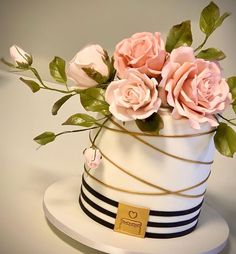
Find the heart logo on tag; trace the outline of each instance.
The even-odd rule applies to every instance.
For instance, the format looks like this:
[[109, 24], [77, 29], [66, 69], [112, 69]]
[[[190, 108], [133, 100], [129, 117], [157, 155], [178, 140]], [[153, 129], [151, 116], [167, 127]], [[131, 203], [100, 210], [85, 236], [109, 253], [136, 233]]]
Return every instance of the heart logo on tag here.
[[121, 203], [119, 203], [117, 213], [114, 229], [115, 232], [117, 232], [137, 237], [144, 238], [145, 236], [150, 210], [148, 208], [133, 206], [127, 204]]
[[131, 210], [131, 212], [130, 210], [128, 214], [131, 219], [135, 219], [138, 215], [137, 212]]

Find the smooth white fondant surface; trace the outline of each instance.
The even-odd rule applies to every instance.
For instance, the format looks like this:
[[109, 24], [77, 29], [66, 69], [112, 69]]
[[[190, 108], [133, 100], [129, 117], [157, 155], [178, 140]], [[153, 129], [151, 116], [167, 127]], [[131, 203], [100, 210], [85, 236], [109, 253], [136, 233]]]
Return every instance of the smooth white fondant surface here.
[[51, 185], [46, 191], [44, 197], [44, 208], [45, 214], [49, 221], [60, 230], [74, 239], [86, 245], [98, 250], [113, 254], [168, 254], [172, 253], [179, 254], [218, 254], [225, 246], [229, 231], [228, 226], [224, 219], [213, 209], [205, 204], [202, 212], [198, 226], [195, 231], [190, 234], [183, 237], [171, 239], [144, 239], [133, 237], [115, 232], [96, 223], [84, 214], [79, 207], [78, 200], [80, 178], [75, 176], [62, 179], [62, 180]]
[[[206, 165], [188, 162], [169, 157], [147, 146], [128, 134], [120, 133], [104, 129], [96, 142], [96, 144], [106, 156], [121, 167], [133, 174], [151, 183], [173, 191], [190, 187], [204, 180], [210, 172], [210, 165]], [[86, 180], [90, 186], [100, 193], [119, 202], [124, 202], [140, 206], [147, 207], [153, 210], [174, 211], [189, 209], [201, 203], [202, 197], [196, 198], [189, 198], [172, 195], [155, 196], [130, 194], [112, 189], [102, 185], [88, 176]], [[213, 160], [214, 150], [212, 137], [213, 133], [205, 135], [187, 138], [148, 137], [140, 136], [138, 137], [169, 153], [185, 158], [194, 160], [207, 161]], [[98, 179], [107, 184], [120, 188], [133, 191], [146, 192], [163, 192], [139, 181], [124, 173], [104, 158], [100, 167], [95, 170], [90, 170], [90, 173]], [[202, 130], [195, 130], [191, 128], [187, 119], [174, 120], [168, 112], [163, 111], [161, 114], [164, 121], [164, 128], [160, 134], [169, 135], [193, 134], [208, 131], [212, 128], [206, 124], [202, 125]], [[199, 194], [205, 191], [207, 183], [205, 183], [195, 189], [184, 192], [186, 194]], [[127, 122], [124, 127], [130, 131], [139, 131], [135, 126], [135, 122]], [[107, 125], [112, 128], [117, 128], [112, 122]], [[102, 205], [103, 201], [96, 201]]]

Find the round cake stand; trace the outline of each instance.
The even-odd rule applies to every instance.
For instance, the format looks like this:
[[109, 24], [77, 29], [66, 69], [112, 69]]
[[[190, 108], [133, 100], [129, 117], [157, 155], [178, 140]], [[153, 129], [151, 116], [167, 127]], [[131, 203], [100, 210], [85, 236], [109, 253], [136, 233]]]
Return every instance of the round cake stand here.
[[80, 208], [78, 200], [81, 182], [81, 177], [76, 176], [72, 176], [59, 181], [51, 185], [46, 191], [44, 197], [44, 208], [45, 214], [48, 219], [54, 226], [67, 235], [81, 243], [95, 249], [102, 251], [106, 253], [119, 254], [168, 254], [172, 253], [179, 254], [216, 254], [223, 250], [228, 238], [229, 230], [228, 226], [224, 219], [212, 208], [207, 205], [204, 205], [199, 219], [199, 223], [195, 231], [183, 237], [168, 239], [142, 239], [118, 233], [104, 227], [90, 219]]

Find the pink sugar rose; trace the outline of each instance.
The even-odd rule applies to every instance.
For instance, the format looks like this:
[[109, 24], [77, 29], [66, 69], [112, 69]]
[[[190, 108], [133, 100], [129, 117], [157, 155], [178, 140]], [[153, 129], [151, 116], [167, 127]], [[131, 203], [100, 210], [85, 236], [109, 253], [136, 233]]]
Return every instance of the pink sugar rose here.
[[145, 74], [140, 73], [136, 70], [129, 70], [127, 73], [127, 78], [111, 82], [107, 89], [105, 94], [105, 98], [109, 105], [109, 111], [119, 120], [124, 121], [128, 121], [138, 119], [144, 119], [148, 117], [158, 110], [161, 104], [161, 100], [158, 96], [157, 86], [157, 82], [155, 79], [151, 79]]
[[102, 156], [99, 150], [100, 149], [93, 148], [92, 147], [85, 149], [84, 154], [84, 155], [86, 163], [87, 166], [92, 169], [96, 169], [100, 164], [101, 162]]
[[161, 71], [166, 57], [166, 53], [164, 43], [161, 37], [159, 32], [157, 32], [153, 35], [152, 33], [148, 32], [144, 32], [140, 33], [136, 33], [129, 38], [123, 40], [117, 44], [114, 54], [114, 66], [117, 71], [117, 75], [121, 78], [124, 78], [128, 69], [137, 69], [138, 71], [147, 75], [150, 77], [156, 77]]
[[67, 76], [76, 83], [77, 87], [81, 89], [85, 89], [87, 88], [96, 86], [98, 83], [93, 79], [89, 77], [83, 69], [84, 67], [88, 68], [92, 68], [104, 76], [108, 76], [109, 74], [108, 66], [105, 64], [103, 60], [105, 53], [103, 49], [100, 45], [89, 45], [78, 52], [70, 62], [67, 71]]
[[195, 58], [194, 51], [191, 47], [182, 46], [172, 51], [168, 60], [163, 68], [162, 75], [162, 79], [160, 86], [164, 88], [167, 93], [167, 103], [174, 108], [172, 113], [174, 118], [178, 119], [182, 116], [189, 118], [191, 126], [196, 129], [200, 129], [200, 123], [208, 122], [212, 126], [217, 126], [218, 124], [213, 114], [215, 114], [223, 111], [230, 102], [231, 98], [228, 85], [222, 77], [221, 70], [217, 63]]

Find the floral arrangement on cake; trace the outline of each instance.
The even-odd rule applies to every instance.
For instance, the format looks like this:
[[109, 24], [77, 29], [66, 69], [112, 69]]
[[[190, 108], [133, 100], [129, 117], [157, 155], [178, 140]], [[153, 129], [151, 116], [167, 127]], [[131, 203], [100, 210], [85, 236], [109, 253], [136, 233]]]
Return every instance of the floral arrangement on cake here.
[[[114, 55], [110, 58], [107, 52], [99, 45], [89, 45], [78, 52], [68, 64], [61, 57], [55, 57], [49, 64], [50, 73], [54, 80], [60, 83], [60, 87], [52, 87], [47, 85], [33, 66], [33, 59], [31, 55], [15, 45], [10, 48], [10, 54], [15, 63], [10, 63], [4, 59], [0, 61], [12, 68], [22, 71], [31, 71], [38, 81], [22, 78], [19, 79], [35, 93], [41, 90], [48, 90], [64, 94], [52, 107], [52, 114], [56, 115], [64, 103], [74, 96], [80, 96], [81, 103], [86, 111], [99, 113], [96, 117], [90, 114], [77, 113], [69, 117], [63, 124], [83, 127], [82, 129], [66, 131], [56, 134], [49, 131], [43, 133], [34, 139], [39, 145], [44, 145], [53, 141], [59, 136], [66, 133], [98, 129], [97, 137], [106, 122], [112, 117], [123, 122], [135, 121], [141, 131], [158, 135], [160, 130], [165, 127], [159, 112], [160, 107], [169, 108], [174, 119], [187, 118], [192, 128], [201, 129], [201, 124], [207, 123], [215, 129], [214, 142], [218, 151], [225, 156], [232, 157], [236, 151], [236, 133], [229, 125], [235, 125], [234, 118], [228, 119], [221, 114], [230, 104], [236, 114], [236, 76], [224, 78], [219, 61], [226, 57], [222, 51], [213, 47], [205, 48], [206, 41], [230, 14], [226, 12], [221, 16], [218, 6], [212, 2], [201, 11], [199, 23], [200, 28], [205, 37], [203, 42], [195, 48], [191, 46], [193, 42], [190, 21], [188, 20], [174, 26], [170, 29], [165, 44], [160, 33], [142, 32], [133, 34], [131, 37], [124, 39], [116, 45]], [[101, 158], [100, 151], [92, 146], [84, 151], [85, 158], [89, 167], [96, 168], [100, 162]], [[73, 85], [68, 85], [68, 79], [73, 80]]]

